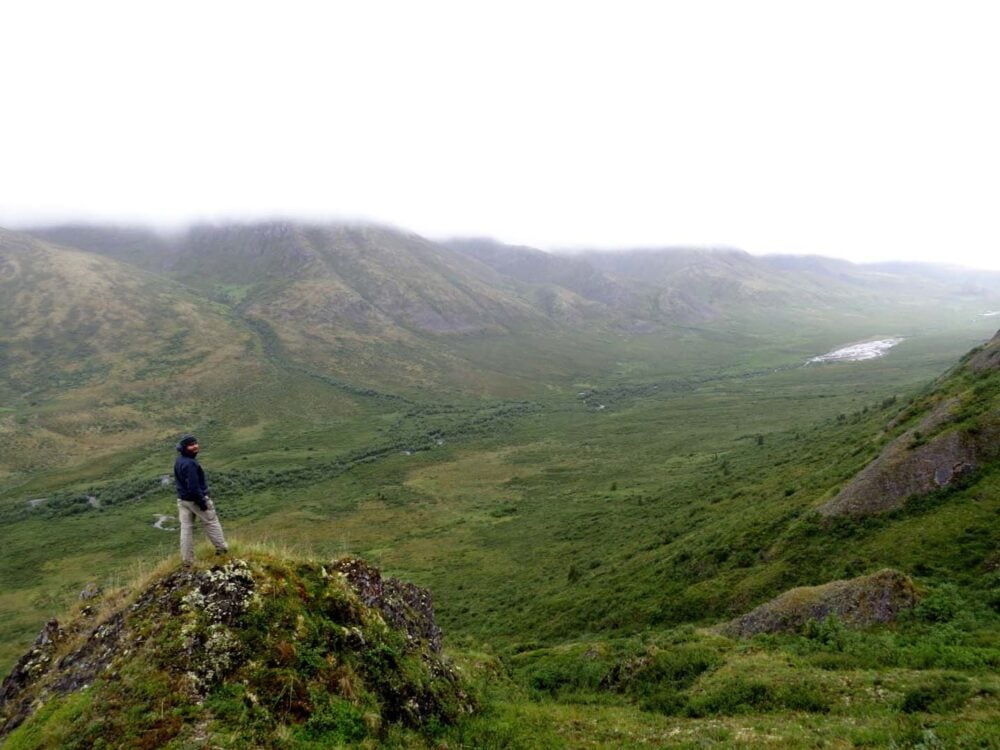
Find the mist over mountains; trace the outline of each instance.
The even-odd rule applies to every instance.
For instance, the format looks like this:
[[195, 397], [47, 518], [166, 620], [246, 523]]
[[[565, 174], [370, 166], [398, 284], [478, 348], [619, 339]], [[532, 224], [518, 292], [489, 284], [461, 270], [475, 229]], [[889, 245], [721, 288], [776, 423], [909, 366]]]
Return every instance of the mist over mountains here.
[[[298, 305], [296, 312], [314, 321], [370, 330], [394, 325], [432, 334], [491, 332], [550, 321], [563, 324], [617, 326], [622, 330], [710, 320], [744, 312], [739, 306], [829, 306], [852, 294], [855, 306], [890, 300], [901, 304], [921, 293], [927, 303], [981, 297], [987, 301], [1000, 290], [1000, 273], [925, 264], [857, 264], [816, 256], [753, 256], [737, 249], [685, 248], [576, 252], [569, 256], [482, 239], [458, 239], [436, 243], [407, 232], [376, 226], [271, 222], [193, 227], [167, 236], [147, 229], [75, 225], [35, 229], [26, 233], [47, 241], [107, 256], [170, 277], [227, 301], [266, 305], [274, 311]], [[318, 292], [326, 294], [322, 303], [312, 298]]]

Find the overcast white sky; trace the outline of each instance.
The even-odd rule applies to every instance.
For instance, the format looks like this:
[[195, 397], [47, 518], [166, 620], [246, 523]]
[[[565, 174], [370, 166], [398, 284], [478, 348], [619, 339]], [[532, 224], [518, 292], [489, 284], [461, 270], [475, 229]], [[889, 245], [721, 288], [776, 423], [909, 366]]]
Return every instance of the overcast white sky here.
[[476, 235], [546, 248], [682, 245], [732, 245], [752, 252], [816, 253], [857, 260], [918, 259], [1000, 268], [1000, 4], [990, 2], [834, 1], [532, 2], [298, 2], [134, 2], [31, 0], [0, 5], [2, 93], [0, 116], [0, 224], [8, 227], [61, 219], [173, 222], [282, 215], [316, 218], [358, 218], [389, 223], [432, 237]]

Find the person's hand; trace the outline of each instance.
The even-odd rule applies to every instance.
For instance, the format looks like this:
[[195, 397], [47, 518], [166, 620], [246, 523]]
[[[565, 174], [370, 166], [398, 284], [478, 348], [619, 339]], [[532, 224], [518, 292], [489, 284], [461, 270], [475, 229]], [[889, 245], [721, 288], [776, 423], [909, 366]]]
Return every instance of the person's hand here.
[[205, 495], [197, 501], [198, 507], [203, 511], [208, 511], [208, 506], [209, 496]]

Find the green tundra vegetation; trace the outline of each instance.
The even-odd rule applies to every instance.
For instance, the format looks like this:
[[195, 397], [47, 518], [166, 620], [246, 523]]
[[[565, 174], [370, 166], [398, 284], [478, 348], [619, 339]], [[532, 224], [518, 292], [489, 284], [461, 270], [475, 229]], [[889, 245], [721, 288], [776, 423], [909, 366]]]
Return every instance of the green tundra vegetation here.
[[[428, 242], [410, 254], [409, 278], [386, 290], [387, 269], [409, 245], [394, 235], [378, 241], [387, 261], [358, 247], [333, 256], [319, 230], [279, 238], [278, 251], [228, 273], [249, 250], [227, 244], [212, 256], [205, 233], [196, 236], [206, 265], [178, 270], [195, 257], [136, 234], [116, 235], [121, 243], [68, 230], [43, 242], [8, 233], [2, 291], [38, 305], [30, 330], [4, 305], [0, 323], [5, 360], [0, 431], [8, 448], [0, 477], [0, 672], [8, 672], [49, 618], [71, 610], [84, 586], [132, 592], [177, 564], [174, 495], [167, 476], [177, 435], [194, 431], [235, 557], [263, 569], [295, 571], [313, 592], [321, 566], [350, 554], [431, 591], [445, 649], [476, 709], [448, 710], [419, 725], [376, 720], [378, 689], [359, 685], [320, 699], [316, 681], [301, 680], [312, 712], [267, 724], [233, 682], [209, 685], [206, 699], [213, 725], [138, 661], [126, 683], [178, 724], [208, 727], [217, 746], [308, 747], [1000, 747], [1000, 464], [990, 455], [950, 483], [883, 513], [838, 516], [818, 512], [903, 434], [916, 449], [938, 437], [916, 429], [943, 402], [953, 406], [945, 431], [990, 435], [1000, 412], [1000, 368], [971, 366], [996, 328], [994, 291], [945, 295], [928, 280], [864, 292], [814, 273], [803, 296], [760, 264], [730, 277], [701, 268], [688, 287], [714, 306], [706, 311], [682, 295], [672, 308], [657, 300], [683, 283], [672, 276], [655, 289], [629, 281], [627, 266], [614, 269], [616, 309], [588, 291], [596, 282], [576, 265], [529, 284], [475, 244], [464, 253]], [[860, 628], [835, 613], [788, 631], [735, 638], [720, 626], [791, 589], [872, 574], [889, 567], [911, 579], [918, 601], [894, 620]], [[5, 747], [98, 747], [98, 709], [81, 692], [47, 706], [7, 738]], [[806, 364], [839, 345], [894, 336], [904, 340], [879, 359]], [[130, 316], [74, 291], [73, 278], [101, 279], [131, 301]], [[118, 713], [106, 746], [141, 746], [145, 708]], [[312, 269], [292, 287], [275, 277], [289, 258]], [[188, 747], [195, 736], [179, 731], [166, 746]], [[33, 253], [50, 252], [52, 261], [32, 269]], [[433, 295], [417, 282], [431, 266]], [[215, 565], [204, 548], [198, 569]]]

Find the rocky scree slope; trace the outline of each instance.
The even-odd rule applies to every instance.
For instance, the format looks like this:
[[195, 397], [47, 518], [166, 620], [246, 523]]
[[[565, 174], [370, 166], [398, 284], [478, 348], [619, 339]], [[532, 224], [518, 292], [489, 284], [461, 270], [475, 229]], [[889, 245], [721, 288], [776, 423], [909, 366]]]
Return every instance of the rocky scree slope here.
[[332, 745], [376, 737], [394, 725], [416, 731], [453, 720], [476, 709], [457, 672], [440, 656], [441, 632], [435, 623], [431, 595], [424, 589], [386, 577], [361, 559], [345, 558], [325, 565], [253, 555], [207, 569], [171, 569], [129, 594], [90, 600], [65, 624], [52, 619], [0, 687], [0, 739], [17, 737], [22, 747], [172, 747], [228, 736], [228, 746], [267, 746], [277, 736]]

